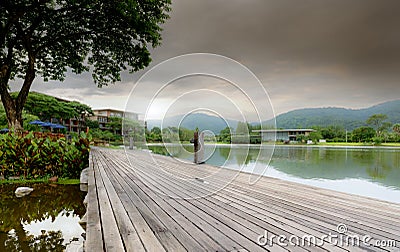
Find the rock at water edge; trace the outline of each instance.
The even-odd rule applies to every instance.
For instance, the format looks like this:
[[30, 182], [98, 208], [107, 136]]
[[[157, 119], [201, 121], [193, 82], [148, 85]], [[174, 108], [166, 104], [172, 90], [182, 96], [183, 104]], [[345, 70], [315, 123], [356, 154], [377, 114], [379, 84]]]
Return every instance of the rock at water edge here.
[[88, 182], [88, 178], [89, 168], [86, 168], [82, 170], [80, 177], [80, 183], [83, 184], [87, 184]]
[[15, 192], [16, 197], [22, 197], [30, 194], [34, 189], [29, 187], [18, 187]]

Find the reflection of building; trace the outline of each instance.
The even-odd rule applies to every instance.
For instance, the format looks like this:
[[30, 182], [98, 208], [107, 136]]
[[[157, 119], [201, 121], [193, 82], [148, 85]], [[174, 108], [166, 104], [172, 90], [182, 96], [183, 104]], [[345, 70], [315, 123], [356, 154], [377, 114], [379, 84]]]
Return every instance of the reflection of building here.
[[309, 136], [310, 133], [316, 131], [312, 129], [280, 129], [278, 130], [253, 130], [253, 132], [261, 132], [263, 142], [264, 141], [274, 141], [276, 138], [276, 141], [296, 141], [297, 137], [301, 135], [305, 136]]
[[110, 117], [114, 117], [125, 118], [136, 121], [140, 118], [138, 113], [131, 112], [127, 112], [122, 110], [111, 109], [107, 108], [108, 109], [94, 109], [92, 110], [94, 115], [90, 117], [90, 120], [97, 121], [99, 124], [99, 128], [102, 130], [108, 130], [109, 128], [107, 125], [108, 122], [110, 122]]

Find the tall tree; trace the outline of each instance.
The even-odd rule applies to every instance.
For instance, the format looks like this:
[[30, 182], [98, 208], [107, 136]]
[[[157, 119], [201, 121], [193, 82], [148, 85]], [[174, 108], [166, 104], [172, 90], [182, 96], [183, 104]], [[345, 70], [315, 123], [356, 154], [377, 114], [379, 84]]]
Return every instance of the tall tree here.
[[377, 137], [380, 137], [384, 131], [391, 127], [391, 123], [389, 122], [384, 122], [388, 119], [387, 115], [383, 114], [374, 114], [367, 119], [366, 123], [370, 125], [375, 129]]
[[[69, 68], [73, 73], [91, 72], [94, 82], [100, 87], [120, 80], [120, 72], [128, 69], [133, 72], [143, 68], [149, 64], [151, 60], [147, 45], [156, 46], [161, 42], [160, 26], [168, 17], [168, 12], [170, 8], [170, 0], [104, 0], [100, 1], [94, 0], [0, 0], [0, 93], [2, 102], [6, 111], [9, 128], [22, 129], [22, 111], [29, 91], [33, 81], [38, 74], [46, 81], [51, 80], [63, 81]], [[15, 99], [9, 94], [10, 80], [22, 79], [22, 88]]]
[[400, 124], [399, 123], [395, 123], [397, 124], [393, 125], [393, 128], [392, 128], [394, 132], [396, 132], [399, 136], [400, 134]]
[[109, 117], [108, 121], [106, 125], [106, 126], [110, 128], [111, 131], [115, 134], [117, 134], [117, 132], [122, 130], [122, 118], [120, 117]]
[[376, 135], [376, 134], [375, 130], [371, 127], [370, 127], [363, 126], [353, 130], [352, 134], [352, 138], [354, 142], [368, 142], [372, 141], [372, 137], [373, 139]]

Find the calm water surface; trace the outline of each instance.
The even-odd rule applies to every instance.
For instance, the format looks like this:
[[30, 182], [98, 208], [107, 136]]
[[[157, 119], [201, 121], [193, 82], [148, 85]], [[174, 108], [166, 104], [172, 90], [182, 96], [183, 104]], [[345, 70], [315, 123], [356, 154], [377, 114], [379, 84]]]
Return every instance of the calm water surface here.
[[[64, 251], [67, 245], [73, 241], [83, 241], [81, 235], [84, 231], [78, 222], [85, 212], [83, 201], [85, 194], [80, 191], [79, 185], [60, 185], [38, 184], [8, 184], [4, 185], [0, 185], [0, 195], [1, 199], [0, 212], [0, 251]], [[28, 186], [35, 189], [30, 195], [21, 198], [17, 198], [14, 193], [15, 189], [20, 186]]]
[[[292, 146], [279, 146], [273, 147], [263, 146], [261, 150], [257, 147], [240, 146], [206, 145], [206, 151], [207, 163], [248, 172], [319, 187], [400, 203], [400, 149], [378, 148], [356, 148]], [[177, 146], [171, 146], [165, 147], [152, 144], [148, 148], [156, 153], [173, 156], [184, 159], [193, 160], [193, 146], [184, 146], [184, 150]], [[267, 166], [269, 159], [272, 155], [271, 163]]]

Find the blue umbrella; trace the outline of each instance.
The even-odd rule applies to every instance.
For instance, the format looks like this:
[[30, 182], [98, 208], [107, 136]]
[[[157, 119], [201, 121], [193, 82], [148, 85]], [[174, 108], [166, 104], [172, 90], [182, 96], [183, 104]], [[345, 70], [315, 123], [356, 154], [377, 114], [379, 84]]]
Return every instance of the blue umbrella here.
[[65, 129], [66, 127], [62, 125], [58, 124], [54, 124], [50, 127], [56, 129]]
[[9, 129], [5, 128], [0, 130], [0, 134], [8, 133], [9, 131]]
[[36, 125], [41, 125], [45, 123], [39, 120], [35, 120], [30, 122], [29, 123], [29, 124]]
[[50, 127], [54, 124], [47, 122], [42, 122], [44, 123], [40, 124], [40, 126], [45, 127]]

